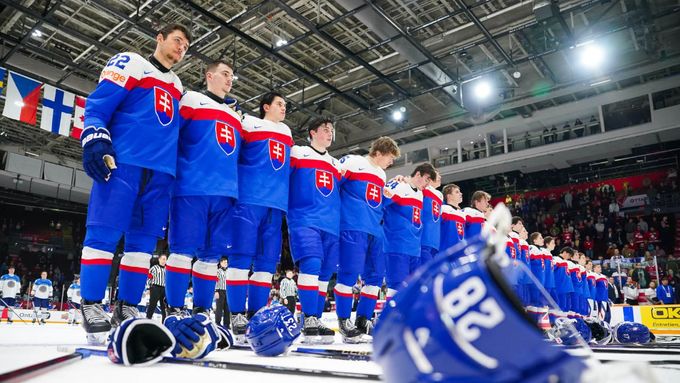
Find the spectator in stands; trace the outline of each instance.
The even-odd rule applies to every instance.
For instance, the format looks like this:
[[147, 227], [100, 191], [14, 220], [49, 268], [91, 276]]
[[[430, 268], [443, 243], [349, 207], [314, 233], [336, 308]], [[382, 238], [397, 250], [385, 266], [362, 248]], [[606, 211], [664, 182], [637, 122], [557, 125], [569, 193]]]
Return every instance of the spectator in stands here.
[[636, 263], [633, 270], [630, 273], [631, 279], [637, 283], [639, 287], [644, 289], [647, 288], [649, 283], [651, 279], [649, 272], [640, 264]]
[[587, 234], [583, 243], [583, 248], [584, 252], [588, 257], [592, 258], [593, 256], [593, 248], [594, 246], [591, 237]]
[[624, 303], [631, 305], [637, 305], [639, 304], [638, 300], [639, 296], [639, 288], [637, 283], [632, 279], [628, 279], [628, 283], [623, 287]]
[[575, 123], [574, 132], [577, 138], [578, 137], [582, 137], [584, 134], [584, 128], [583, 124], [580, 119], [576, 119]]
[[638, 229], [643, 233], [647, 232], [649, 229], [648, 223], [647, 223], [643, 217], [640, 217], [639, 221], [638, 222]]
[[543, 131], [543, 139], [545, 144], [550, 144], [551, 142], [551, 137], [549, 129], [546, 127]]
[[617, 204], [616, 200], [612, 200], [609, 205], [609, 213], [612, 215], [618, 215], [619, 211], [620, 211], [618, 203]]
[[626, 237], [629, 242], [634, 240], [634, 234], [637, 229], [637, 225], [633, 218], [628, 218], [628, 220], [625, 226]]
[[668, 278], [661, 278], [661, 284], [656, 289], [656, 295], [659, 301], [664, 304], [672, 304], [676, 303], [675, 296], [675, 289], [671, 286], [669, 284]]
[[660, 222], [659, 236], [661, 243], [662, 248], [668, 253], [672, 253], [673, 243], [673, 233], [667, 216], [663, 216]]
[[627, 258], [631, 258], [633, 257], [635, 253], [634, 246], [632, 243], [629, 243], [624, 245], [622, 252], [623, 257]]
[[[628, 276], [628, 269], [623, 268], [619, 273], [619, 271], [615, 271], [612, 275], [613, 278], [616, 285], [621, 288], [627, 285], [628, 283], [628, 279], [630, 279]], [[617, 269], [617, 265], [613, 263], [612, 267], [616, 270]]]
[[661, 304], [662, 302], [658, 299], [657, 290], [657, 286], [655, 281], [651, 281], [648, 288], [644, 289], [642, 292], [644, 295], [645, 299], [647, 303], [645, 304]]
[[571, 209], [572, 208], [573, 200], [573, 195], [570, 189], [564, 195], [564, 200], [565, 206], [567, 209]]
[[590, 134], [596, 134], [601, 132], [600, 126], [597, 120], [593, 114], [589, 122], [590, 128]]

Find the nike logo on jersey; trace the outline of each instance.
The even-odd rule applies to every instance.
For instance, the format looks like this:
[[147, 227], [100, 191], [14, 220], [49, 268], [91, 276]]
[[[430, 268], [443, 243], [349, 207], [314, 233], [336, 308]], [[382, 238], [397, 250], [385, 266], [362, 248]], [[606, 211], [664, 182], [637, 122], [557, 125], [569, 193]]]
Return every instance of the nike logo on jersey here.
[[153, 71], [144, 71], [143, 73], [146, 75], [147, 74], [153, 73]]
[[198, 103], [202, 106], [209, 104], [208, 102], [200, 102]]
[[304, 154], [303, 157], [308, 157], [311, 155], [308, 154]]
[[356, 170], [361, 171], [365, 169], [366, 168], [359, 168]]
[[258, 129], [262, 127], [263, 126], [254, 126], [253, 129]]

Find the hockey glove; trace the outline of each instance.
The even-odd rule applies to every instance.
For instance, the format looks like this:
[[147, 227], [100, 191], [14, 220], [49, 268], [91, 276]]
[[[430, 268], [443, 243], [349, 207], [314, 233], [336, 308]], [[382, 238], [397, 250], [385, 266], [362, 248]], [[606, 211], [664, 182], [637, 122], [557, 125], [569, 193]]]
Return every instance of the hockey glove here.
[[171, 351], [175, 346], [175, 340], [170, 332], [167, 328], [152, 320], [143, 318], [131, 318], [122, 322], [109, 336], [109, 343], [107, 351], [110, 360], [115, 363], [122, 364], [126, 366], [143, 366], [153, 364], [161, 360], [163, 355]]
[[207, 315], [200, 313], [191, 317], [169, 316], [164, 323], [176, 339], [176, 344], [171, 354], [176, 357], [194, 359], [200, 359], [206, 356], [215, 349], [220, 338], [216, 325], [210, 319]]
[[107, 182], [110, 176], [111, 170], [116, 168], [115, 163], [115, 153], [113, 148], [109, 131], [105, 127], [97, 128], [93, 126], [88, 126], [82, 133], [81, 138], [81, 142], [83, 149], [83, 164], [85, 172], [96, 182]]
[[234, 342], [233, 340], [233, 336], [230, 330], [218, 324], [216, 326], [218, 331], [219, 339], [216, 346], [216, 350], [220, 351], [225, 350], [231, 348]]
[[243, 113], [240, 106], [235, 98], [232, 98], [228, 97], [224, 100], [227, 105], [237, 113], [242, 120], [243, 117]]

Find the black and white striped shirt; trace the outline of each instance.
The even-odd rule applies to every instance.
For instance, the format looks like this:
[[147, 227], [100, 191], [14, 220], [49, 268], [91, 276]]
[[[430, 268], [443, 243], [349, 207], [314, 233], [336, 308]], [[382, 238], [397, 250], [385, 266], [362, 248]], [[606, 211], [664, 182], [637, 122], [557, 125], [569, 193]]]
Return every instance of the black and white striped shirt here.
[[226, 290], [226, 283], [227, 273], [226, 269], [223, 269], [218, 267], [217, 276], [216, 290]]
[[280, 296], [283, 297], [295, 296], [297, 292], [297, 287], [295, 283], [292, 279], [285, 278], [281, 281], [280, 286]]
[[159, 265], [154, 265], [149, 269], [150, 283], [149, 281], [150, 286], [155, 285], [163, 287], [165, 286], [165, 268]]

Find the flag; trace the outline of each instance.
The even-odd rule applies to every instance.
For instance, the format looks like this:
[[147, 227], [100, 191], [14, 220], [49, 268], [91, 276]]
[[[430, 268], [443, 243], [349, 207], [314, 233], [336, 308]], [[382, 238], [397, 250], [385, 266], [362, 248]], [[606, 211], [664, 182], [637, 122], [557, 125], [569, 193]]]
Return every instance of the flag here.
[[85, 102], [85, 98], [80, 96], [75, 96], [75, 109], [73, 119], [73, 127], [70, 136], [75, 139], [80, 140], [81, 133], [84, 128], [84, 120]]
[[71, 119], [74, 109], [73, 107], [75, 94], [67, 92], [50, 85], [45, 85], [41, 121], [40, 128], [51, 132], [57, 134], [68, 136], [71, 124]]
[[3, 115], [7, 117], [34, 125], [36, 124], [37, 109], [40, 96], [40, 91], [42, 83], [14, 72], [9, 71], [7, 87], [7, 92], [3, 111]]
[[0, 94], [2, 94], [2, 91], [4, 87], [4, 80], [6, 69], [1, 67], [0, 67]]

